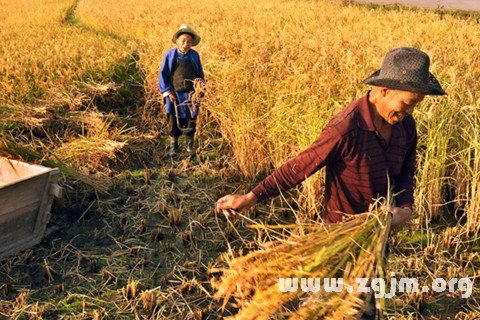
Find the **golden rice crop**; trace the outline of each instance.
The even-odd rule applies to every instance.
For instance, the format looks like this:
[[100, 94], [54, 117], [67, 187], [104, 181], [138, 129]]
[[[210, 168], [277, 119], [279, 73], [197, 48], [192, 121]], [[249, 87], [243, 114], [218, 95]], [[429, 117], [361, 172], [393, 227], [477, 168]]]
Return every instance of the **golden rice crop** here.
[[[235, 298], [236, 306], [241, 308], [237, 314], [228, 319], [336, 319], [344, 317], [354, 318], [364, 307], [365, 302], [370, 300], [370, 295], [362, 295], [357, 289], [356, 278], [372, 278], [384, 275], [384, 251], [390, 229], [391, 215], [379, 210], [359, 215], [345, 222], [332, 225], [298, 225], [267, 227], [259, 225], [253, 227], [274, 231], [281, 228], [292, 229], [303, 228], [306, 233], [271, 243], [263, 250], [252, 252], [244, 256], [229, 260], [221, 280], [216, 284], [217, 290], [215, 297], [224, 299], [225, 306], [231, 297]], [[279, 278], [298, 279], [302, 278], [319, 279], [317, 285], [302, 283], [302, 288], [310, 286], [317, 288], [309, 292], [300, 289], [284, 291], [280, 289]], [[324, 291], [322, 285], [326, 278], [343, 279], [343, 290], [332, 292]], [[348, 291], [347, 286], [355, 287], [355, 290]]]
[[[161, 97], [157, 87], [157, 77], [163, 54], [172, 47], [171, 36], [179, 24], [188, 23], [200, 33], [203, 40], [197, 48], [201, 55], [207, 78], [207, 88], [200, 119], [200, 134], [215, 135], [203, 128], [219, 130], [222, 136], [221, 146], [229, 146], [227, 153], [232, 155], [230, 163], [249, 179], [268, 172], [309, 145], [316, 138], [331, 116], [368, 89], [360, 81], [378, 68], [385, 53], [393, 47], [415, 46], [431, 54], [432, 70], [449, 94], [446, 98], [426, 98], [415, 112], [419, 136], [416, 208], [426, 228], [405, 230], [395, 254], [392, 269], [414, 276], [430, 277], [479, 276], [478, 233], [480, 226], [479, 174], [480, 170], [479, 75], [480, 30], [476, 16], [444, 14], [440, 11], [398, 8], [390, 10], [348, 4], [344, 1], [270, 0], [261, 1], [181, 0], [96, 1], [83, 0], [22, 1], [0, 1], [0, 132], [20, 127], [10, 135], [3, 135], [4, 151], [61, 166], [66, 159], [81, 166], [85, 159], [91, 164], [111, 156], [128, 140], [117, 126], [109, 126], [105, 112], [95, 107], [106, 91], [118, 89], [111, 75], [113, 68], [130, 60], [141, 79], [135, 83], [145, 96], [145, 105], [128, 106], [133, 113], [139, 106], [147, 117], [159, 119]], [[206, 317], [219, 312], [212, 303], [184, 301], [183, 291], [174, 286], [155, 288], [146, 280], [133, 302], [121, 297], [133, 314], [136, 304], [152, 311], [158, 319], [182, 317], [186, 308], [195, 318], [202, 317], [201, 305], [210, 304]], [[124, 305], [100, 306], [97, 299], [112, 300], [92, 292], [90, 296], [74, 293], [57, 303], [46, 302], [39, 305], [5, 301], [1, 303], [32, 315], [45, 313], [47, 318], [65, 300], [81, 301], [83, 308], [76, 316], [100, 318], [126, 311]], [[323, 183], [320, 174], [299, 187], [300, 211], [308, 217], [321, 210]], [[467, 226], [460, 225], [442, 230], [431, 228], [431, 218], [439, 218], [446, 209], [467, 216]], [[220, 192], [232, 190], [231, 183], [239, 184], [239, 176], [227, 177], [230, 171], [226, 169], [220, 175], [229, 181], [200, 191], [198, 200], [211, 203]], [[422, 293], [399, 297], [403, 318], [416, 317], [426, 296]], [[165, 223], [177, 228], [191, 213], [185, 208], [169, 208]], [[128, 205], [140, 206], [143, 212], [157, 207], [164, 189], [149, 192], [152, 203], [134, 198]], [[125, 273], [115, 262], [102, 268], [105, 284], [116, 283]], [[61, 171], [96, 187], [99, 182], [64, 165]], [[32, 129], [49, 134], [53, 141], [47, 147], [37, 140]], [[179, 232], [178, 239], [196, 245], [201, 242], [187, 230]], [[125, 232], [139, 209], [121, 215]], [[210, 234], [213, 248], [221, 248], [223, 243], [213, 227]], [[219, 174], [205, 163], [196, 172], [199, 176]], [[159, 244], [165, 255], [177, 248], [167, 240]], [[54, 156], [55, 151], [65, 158], [52, 163], [39, 150]], [[211, 214], [210, 210], [194, 207], [206, 221]], [[5, 317], [18, 317], [17, 313], [8, 313], [8, 306], [0, 312]], [[142, 194], [149, 183], [139, 190], [128, 187], [128, 192]], [[138, 220], [135, 230], [143, 230], [146, 224]], [[230, 227], [224, 230], [228, 240], [234, 232]], [[81, 281], [97, 281], [78, 273]], [[142, 144], [134, 149], [149, 155]], [[156, 294], [148, 299], [143, 293], [151, 290]], [[61, 127], [52, 126], [52, 119], [60, 120]], [[151, 239], [163, 238], [157, 229]], [[475, 301], [467, 301], [475, 310]]]
[[[416, 206], [422, 217], [436, 217], [444, 211], [446, 201], [454, 201], [467, 210], [472, 225], [480, 225], [471, 204], [465, 205], [465, 189], [471, 190], [475, 169], [467, 158], [466, 148], [478, 153], [478, 145], [473, 141], [466, 142], [461, 127], [468, 127], [478, 133], [478, 123], [466, 120], [478, 118], [480, 68], [479, 64], [480, 32], [475, 17], [448, 15], [421, 9], [374, 10], [367, 6], [350, 5], [340, 1], [228, 1], [206, 0], [193, 3], [186, 1], [165, 2], [157, 1], [138, 1], [132, 8], [128, 1], [101, 1], [86, 0], [79, 3], [78, 17], [99, 28], [141, 41], [141, 65], [146, 74], [145, 89], [148, 101], [158, 100], [157, 75], [163, 53], [173, 45], [169, 38], [180, 23], [190, 23], [204, 38], [198, 47], [203, 59], [208, 81], [205, 106], [219, 122], [222, 133], [231, 146], [234, 156], [234, 163], [246, 176], [255, 176], [280, 164], [310, 144], [333, 114], [368, 89], [360, 81], [380, 67], [383, 55], [392, 48], [400, 46], [415, 46], [427, 52], [432, 57], [432, 70], [449, 94], [446, 98], [427, 98], [415, 113], [419, 130], [419, 168]], [[310, 208], [314, 208], [319, 200], [321, 184], [308, 182], [304, 186], [304, 199]], [[447, 188], [455, 190], [446, 197]]]
[[41, 99], [48, 99], [51, 94], [68, 90], [70, 85], [87, 78], [94, 79], [103, 77], [103, 72], [109, 69], [120, 58], [126, 54], [125, 49], [114, 40], [106, 37], [99, 41], [99, 36], [93, 32], [70, 26], [63, 22], [66, 11], [72, 5], [72, 1], [60, 0], [47, 2], [41, 1], [27, 1], [21, 0], [16, 2], [2, 1], [0, 8], [0, 36], [2, 40], [0, 51], [0, 105], [34, 101]]

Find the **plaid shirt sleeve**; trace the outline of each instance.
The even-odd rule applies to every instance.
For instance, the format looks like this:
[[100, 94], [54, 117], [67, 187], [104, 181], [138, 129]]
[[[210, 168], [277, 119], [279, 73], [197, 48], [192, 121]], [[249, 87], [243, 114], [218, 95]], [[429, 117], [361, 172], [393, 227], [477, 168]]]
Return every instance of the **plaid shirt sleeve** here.
[[308, 148], [295, 157], [291, 159], [277, 169], [269, 176], [257, 185], [252, 191], [256, 196], [259, 202], [263, 202], [270, 197], [275, 196], [294, 187], [327, 164], [339, 157], [342, 140], [341, 136], [335, 127], [329, 127], [327, 126], [314, 143]]

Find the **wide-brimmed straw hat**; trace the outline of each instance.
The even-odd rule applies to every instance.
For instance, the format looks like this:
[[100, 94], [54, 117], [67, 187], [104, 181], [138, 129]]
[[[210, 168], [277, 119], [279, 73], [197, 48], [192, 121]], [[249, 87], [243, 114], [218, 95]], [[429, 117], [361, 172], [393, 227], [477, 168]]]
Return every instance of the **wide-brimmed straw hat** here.
[[176, 43], [177, 38], [182, 34], [184, 34], [186, 33], [191, 35], [193, 39], [193, 41], [192, 46], [196, 46], [200, 42], [201, 38], [192, 28], [185, 24], [182, 24], [174, 35], [172, 39], [173, 43]]
[[363, 81], [364, 83], [377, 86], [430, 95], [446, 95], [440, 84], [430, 71], [429, 73], [430, 60], [429, 56], [425, 53], [417, 49], [408, 47], [402, 47], [394, 49], [387, 53], [383, 61], [382, 67]]

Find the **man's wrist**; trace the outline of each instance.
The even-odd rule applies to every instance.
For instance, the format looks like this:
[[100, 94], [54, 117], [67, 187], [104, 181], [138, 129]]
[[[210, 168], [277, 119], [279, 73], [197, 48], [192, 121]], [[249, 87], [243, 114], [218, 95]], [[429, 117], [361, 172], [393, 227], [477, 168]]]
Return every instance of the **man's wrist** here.
[[247, 202], [249, 207], [256, 205], [258, 201], [257, 196], [251, 191], [245, 195]]

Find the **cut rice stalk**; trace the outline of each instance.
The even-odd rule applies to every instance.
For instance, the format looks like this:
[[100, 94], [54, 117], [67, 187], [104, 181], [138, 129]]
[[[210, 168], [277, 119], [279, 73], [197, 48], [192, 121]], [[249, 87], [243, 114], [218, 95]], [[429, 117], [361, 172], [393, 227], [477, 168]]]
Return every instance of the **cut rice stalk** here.
[[[384, 277], [384, 253], [391, 223], [391, 214], [376, 208], [374, 211], [353, 216], [344, 222], [330, 225], [300, 225], [270, 226], [254, 225], [253, 228], [260, 228], [272, 232], [279, 228], [293, 229], [302, 227], [309, 231], [304, 235], [298, 236], [292, 235], [288, 239], [276, 241], [270, 246], [263, 250], [252, 252], [244, 256], [227, 261], [230, 268], [223, 270], [224, 274], [219, 282], [215, 284], [217, 291], [215, 295], [217, 299], [224, 299], [224, 307], [233, 296], [236, 306], [240, 308], [239, 312], [228, 319], [273, 319], [277, 318], [308, 319], [351, 317], [358, 315], [366, 301], [370, 300], [370, 296], [357, 291], [357, 278]], [[283, 293], [280, 288], [280, 278], [298, 279], [298, 289]], [[343, 289], [338, 292], [327, 292], [325, 279], [343, 279]], [[380, 300], [376, 306], [377, 312], [382, 313], [384, 301]], [[309, 290], [305, 290], [308, 277], [310, 282]]]

